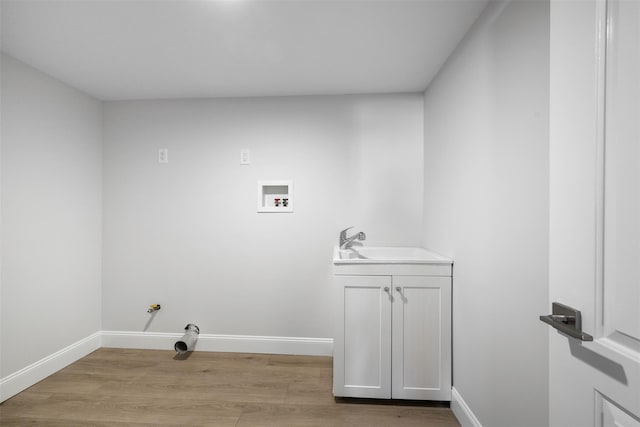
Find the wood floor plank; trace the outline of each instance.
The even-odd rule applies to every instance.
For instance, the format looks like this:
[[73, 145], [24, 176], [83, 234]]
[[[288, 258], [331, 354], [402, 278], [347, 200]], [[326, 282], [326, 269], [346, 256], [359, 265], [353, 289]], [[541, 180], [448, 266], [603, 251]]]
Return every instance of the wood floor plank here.
[[334, 399], [332, 395], [332, 360], [328, 357], [270, 355], [231, 353], [196, 352], [178, 359], [172, 351], [113, 349], [103, 348], [96, 351], [10, 399], [0, 404], [0, 423], [3, 427], [32, 425], [49, 426], [222, 426], [420, 426], [459, 427], [458, 422], [447, 407], [428, 407], [418, 403], [391, 404], [366, 400]]
[[79, 394], [58, 393], [45, 401], [40, 401], [35, 404], [16, 407], [3, 404], [0, 420], [2, 426], [8, 425], [5, 419], [27, 419], [32, 420], [55, 419], [67, 422], [120, 423], [142, 422], [157, 425], [181, 425], [185, 426], [208, 425], [234, 426], [245, 407], [241, 405], [231, 405], [224, 402], [185, 399], [168, 397], [150, 399], [144, 395], [139, 397], [110, 395], [92, 396], [86, 396]]

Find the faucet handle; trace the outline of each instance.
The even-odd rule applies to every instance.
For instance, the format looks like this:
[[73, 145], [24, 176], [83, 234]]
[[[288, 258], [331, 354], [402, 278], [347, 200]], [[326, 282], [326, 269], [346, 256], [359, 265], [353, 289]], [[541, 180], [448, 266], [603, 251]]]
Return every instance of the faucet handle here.
[[339, 235], [339, 245], [342, 250], [343, 246], [347, 240], [347, 236], [346, 234], [348, 229], [354, 228], [354, 226], [351, 226], [341, 231]]

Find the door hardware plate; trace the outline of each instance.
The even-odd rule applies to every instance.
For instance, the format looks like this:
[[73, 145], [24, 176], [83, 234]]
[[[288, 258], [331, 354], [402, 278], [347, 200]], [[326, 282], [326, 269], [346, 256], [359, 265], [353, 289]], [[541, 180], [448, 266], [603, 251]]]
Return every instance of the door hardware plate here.
[[540, 320], [565, 334], [582, 341], [593, 341], [593, 337], [590, 335], [582, 332], [581, 311], [557, 302], [552, 302], [552, 315], [547, 315], [539, 316]]

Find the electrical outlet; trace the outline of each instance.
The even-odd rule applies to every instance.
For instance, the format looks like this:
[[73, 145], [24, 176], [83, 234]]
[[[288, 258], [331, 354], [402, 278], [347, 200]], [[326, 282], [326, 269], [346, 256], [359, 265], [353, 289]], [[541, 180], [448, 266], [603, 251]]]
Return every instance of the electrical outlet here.
[[243, 165], [248, 165], [251, 163], [250, 156], [250, 150], [248, 149], [242, 149], [240, 153], [240, 164]]
[[169, 162], [168, 157], [168, 149], [164, 148], [162, 148], [158, 150], [158, 163], [167, 163]]

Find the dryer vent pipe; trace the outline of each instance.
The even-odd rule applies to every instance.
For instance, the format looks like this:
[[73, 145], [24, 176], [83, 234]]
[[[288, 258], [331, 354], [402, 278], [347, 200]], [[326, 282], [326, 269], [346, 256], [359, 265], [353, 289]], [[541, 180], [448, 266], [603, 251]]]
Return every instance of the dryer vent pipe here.
[[192, 324], [188, 324], [185, 328], [186, 332], [181, 339], [176, 342], [174, 346], [175, 351], [179, 354], [183, 354], [189, 351], [193, 351], [199, 334], [199, 329], [196, 325]]

